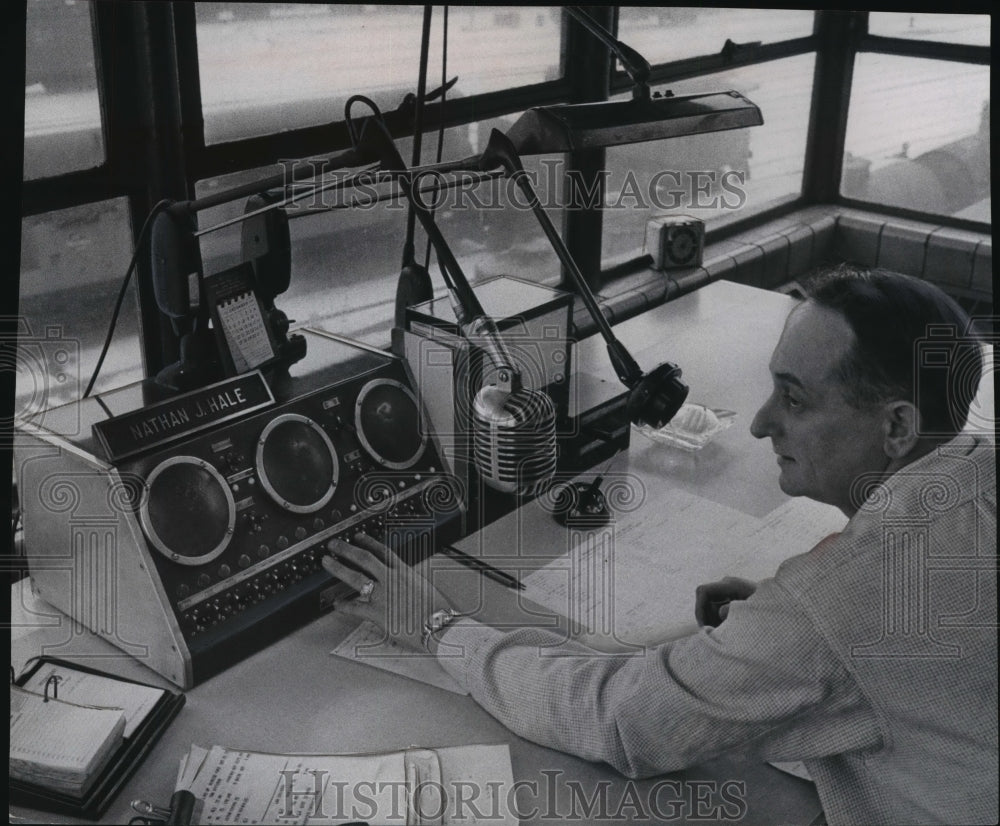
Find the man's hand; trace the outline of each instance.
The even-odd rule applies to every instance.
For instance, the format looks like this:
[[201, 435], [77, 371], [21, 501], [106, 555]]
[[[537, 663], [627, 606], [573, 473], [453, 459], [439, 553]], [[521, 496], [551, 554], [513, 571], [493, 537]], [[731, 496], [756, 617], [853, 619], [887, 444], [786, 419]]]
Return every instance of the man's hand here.
[[391, 641], [414, 651], [424, 651], [422, 644], [423, 625], [434, 612], [452, 607], [449, 601], [424, 577], [397, 557], [388, 547], [369, 536], [359, 533], [349, 543], [333, 538], [325, 546], [329, 553], [321, 561], [325, 569], [358, 592], [358, 597], [337, 602], [335, 608], [347, 614], [371, 621], [380, 627]]
[[756, 589], [756, 583], [745, 579], [734, 577], [726, 577], [720, 581], [701, 585], [696, 588], [696, 597], [695, 616], [700, 627], [708, 626], [715, 627], [725, 620], [729, 610], [729, 603], [734, 600], [744, 600], [754, 593]]

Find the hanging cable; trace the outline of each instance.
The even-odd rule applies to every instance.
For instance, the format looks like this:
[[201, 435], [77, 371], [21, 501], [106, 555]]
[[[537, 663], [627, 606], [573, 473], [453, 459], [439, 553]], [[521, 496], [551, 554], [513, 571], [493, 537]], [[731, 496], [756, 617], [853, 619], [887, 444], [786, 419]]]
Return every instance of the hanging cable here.
[[[450, 87], [447, 77], [447, 65], [449, 10], [447, 4], [443, 8], [442, 33], [442, 57], [441, 80], [441, 111], [437, 140], [436, 163], [442, 162], [445, 127], [445, 108], [447, 100], [447, 92]], [[432, 246], [428, 238], [425, 254], [425, 269], [429, 268]], [[432, 219], [438, 202], [435, 197], [430, 210]]]
[[102, 367], [111, 343], [123, 303], [139, 254], [147, 239], [148, 231], [156, 215], [165, 209], [172, 203], [168, 200], [161, 200], [152, 209], [146, 219], [140, 231], [132, 257], [119, 292], [102, 349], [93, 373], [82, 398], [87, 398], [91, 392]]

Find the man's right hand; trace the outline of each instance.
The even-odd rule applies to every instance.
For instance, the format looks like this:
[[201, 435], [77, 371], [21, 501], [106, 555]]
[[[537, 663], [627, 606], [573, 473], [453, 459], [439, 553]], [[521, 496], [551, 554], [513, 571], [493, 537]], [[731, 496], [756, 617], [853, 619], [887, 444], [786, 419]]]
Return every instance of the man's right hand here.
[[696, 619], [700, 627], [708, 626], [717, 627], [728, 615], [729, 603], [734, 600], [744, 600], [754, 593], [757, 587], [755, 582], [741, 578], [728, 576], [719, 581], [697, 586], [695, 612]]

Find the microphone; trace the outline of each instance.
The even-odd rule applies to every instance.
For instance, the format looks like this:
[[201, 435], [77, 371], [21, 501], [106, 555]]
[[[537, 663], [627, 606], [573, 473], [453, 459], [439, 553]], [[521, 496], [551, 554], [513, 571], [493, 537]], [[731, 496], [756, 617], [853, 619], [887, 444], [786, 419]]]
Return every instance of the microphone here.
[[511, 366], [513, 362], [493, 320], [481, 314], [465, 330], [466, 339], [482, 348], [496, 369], [496, 382], [486, 384], [477, 392], [472, 404], [473, 458], [478, 471], [488, 486], [501, 492], [532, 496], [544, 490], [555, 471], [557, 458], [555, 406], [550, 397], [541, 391], [523, 387], [519, 371]]
[[523, 388], [518, 391], [508, 393], [493, 385], [487, 385], [480, 390], [473, 402], [474, 428], [474, 457], [477, 468], [487, 485], [499, 491], [531, 496], [538, 493], [546, 487], [556, 468], [555, 408], [550, 398], [543, 392]]
[[555, 405], [546, 393], [522, 386], [521, 374], [493, 319], [486, 314], [429, 210], [411, 184], [403, 161], [391, 137], [380, 123], [369, 132], [375, 142], [382, 169], [394, 172], [401, 189], [435, 249], [461, 331], [466, 340], [482, 349], [495, 370], [496, 381], [480, 388], [472, 402], [472, 460], [485, 485], [501, 492], [533, 497], [547, 486], [555, 472], [557, 458]]

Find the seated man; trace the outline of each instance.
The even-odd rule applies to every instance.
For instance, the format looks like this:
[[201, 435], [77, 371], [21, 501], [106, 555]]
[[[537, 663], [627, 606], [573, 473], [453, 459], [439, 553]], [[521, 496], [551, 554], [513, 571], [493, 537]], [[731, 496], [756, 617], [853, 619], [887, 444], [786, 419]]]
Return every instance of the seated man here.
[[[544, 745], [610, 764], [631, 778], [665, 773], [703, 762], [729, 749], [746, 749], [766, 760], [803, 760], [815, 781], [829, 823], [997, 823], [997, 679], [995, 450], [990, 438], [962, 432], [981, 376], [981, 347], [967, 337], [968, 318], [952, 300], [926, 282], [889, 272], [840, 268], [826, 276], [790, 314], [770, 362], [773, 390], [751, 423], [753, 436], [772, 440], [783, 492], [838, 506], [850, 519], [842, 533], [783, 563], [773, 577], [756, 586], [739, 580], [700, 589], [698, 616], [705, 619], [709, 600], [732, 599], [711, 627], [635, 656], [593, 656], [576, 642], [581, 656], [541, 656], [538, 650], [560, 641], [549, 631], [525, 627], [506, 633], [445, 613], [433, 614], [424, 632], [400, 633], [400, 642], [449, 652], [438, 660], [482, 706], [517, 734]], [[449, 609], [446, 598], [367, 536], [356, 538], [361, 548], [334, 540], [324, 566], [366, 596], [343, 609], [386, 626], [387, 615], [423, 600], [428, 612]], [[956, 335], [927, 339], [932, 325], [951, 327]]]

